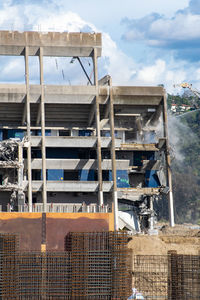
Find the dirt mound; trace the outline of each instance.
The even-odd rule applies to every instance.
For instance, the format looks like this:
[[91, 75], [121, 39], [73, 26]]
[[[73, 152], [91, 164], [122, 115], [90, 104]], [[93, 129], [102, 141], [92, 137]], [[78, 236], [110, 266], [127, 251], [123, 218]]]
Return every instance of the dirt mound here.
[[167, 255], [167, 251], [174, 250], [179, 254], [198, 255], [200, 254], [200, 231], [197, 225], [196, 229], [191, 228], [194, 226], [189, 224], [185, 225], [177, 225], [172, 228], [165, 224], [160, 226], [159, 234], [158, 236], [140, 235], [133, 236], [132, 240], [128, 243], [128, 247], [133, 250], [133, 254], [138, 255]]
[[163, 255], [167, 253], [167, 245], [157, 236], [134, 236], [132, 240], [128, 243], [128, 247], [133, 250], [133, 254], [138, 255]]
[[191, 238], [193, 237], [187, 239], [185, 238], [166, 236], [165, 237], [159, 236], [134, 236], [132, 240], [128, 243], [128, 247], [133, 250], [133, 254], [138, 255], [167, 255], [167, 252], [171, 250], [176, 250], [178, 254], [182, 254], [197, 255], [200, 253], [200, 238], [196, 237]]
[[200, 236], [200, 228], [199, 230], [198, 225], [196, 229], [195, 228], [194, 230], [195, 226], [191, 224], [184, 225], [184, 224], [182, 225], [176, 225], [173, 227], [168, 226], [170, 225], [165, 225], [161, 226], [159, 234], [166, 235], [186, 236]]

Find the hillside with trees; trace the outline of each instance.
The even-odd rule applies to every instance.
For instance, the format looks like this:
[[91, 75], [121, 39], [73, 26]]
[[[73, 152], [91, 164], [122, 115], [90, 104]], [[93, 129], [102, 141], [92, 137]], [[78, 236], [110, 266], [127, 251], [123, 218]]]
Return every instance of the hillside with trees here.
[[[177, 223], [191, 222], [200, 224], [200, 111], [199, 109], [188, 112], [186, 112], [181, 115], [176, 115], [172, 117], [177, 121], [173, 125], [173, 132], [170, 132], [170, 135], [176, 134], [177, 142], [174, 150], [172, 144], [172, 157], [173, 155], [173, 151], [179, 151], [182, 159], [178, 159], [175, 154], [172, 162], [173, 182], [173, 186], [175, 209], [175, 218]], [[170, 112], [172, 103], [178, 104], [180, 106], [183, 104], [190, 105], [192, 101], [191, 97], [178, 96], [168, 95], [168, 109]], [[200, 105], [199, 100], [195, 99], [196, 103]], [[169, 123], [172, 121], [169, 115]]]

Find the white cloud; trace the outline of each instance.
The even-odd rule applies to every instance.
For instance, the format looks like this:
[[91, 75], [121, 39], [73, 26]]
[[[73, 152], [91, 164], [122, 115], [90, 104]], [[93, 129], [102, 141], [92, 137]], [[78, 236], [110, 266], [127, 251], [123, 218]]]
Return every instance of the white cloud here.
[[195, 77], [197, 81], [198, 79], [200, 82], [200, 69], [199, 67], [196, 71]]
[[154, 65], [145, 67], [138, 72], [138, 77], [137, 75], [138, 80], [142, 82], [146, 82], [148, 84], [153, 84], [159, 80], [163, 75], [163, 74], [166, 70], [166, 62], [160, 59], [156, 61]]
[[[138, 85], [153, 85], [155, 86], [163, 83], [168, 93], [176, 94], [176, 93], [181, 91], [180, 89], [174, 88], [174, 85], [179, 84], [183, 82], [193, 82], [193, 85], [196, 87], [200, 86], [200, 83], [198, 83], [196, 68], [194, 65], [189, 65], [183, 61], [176, 61], [173, 59], [167, 62], [162, 59], [158, 59], [153, 63], [149, 65], [140, 67], [138, 66], [137, 72], [131, 84]], [[199, 75], [200, 77], [200, 70]]]
[[104, 67], [108, 74], [112, 76], [114, 85], [115, 84], [122, 85], [129, 84], [131, 81], [132, 76], [135, 75], [137, 66], [134, 62], [132, 58], [126, 55], [121, 51], [118, 49], [116, 44], [107, 33], [103, 33], [103, 49]]
[[[168, 61], [164, 58], [153, 61], [146, 66], [143, 61], [139, 63], [119, 49], [118, 46], [108, 33], [103, 32], [103, 48], [102, 57], [99, 62], [99, 72], [100, 76], [108, 74], [112, 76], [114, 85], [153, 85], [164, 84], [169, 91], [173, 91], [173, 84], [185, 81], [190, 81], [192, 73], [199, 79], [200, 73], [200, 65], [189, 65], [182, 61], [177, 62], [172, 59]], [[94, 24], [86, 21], [77, 14], [73, 12], [65, 10], [63, 6], [56, 8], [53, 4], [45, 7], [32, 4], [12, 5], [5, 7], [0, 10], [0, 29], [5, 27], [12, 22], [16, 26], [12, 29], [25, 30], [23, 29], [49, 31], [74, 31], [78, 32], [87, 30], [96, 32], [99, 31]], [[80, 67], [78, 63], [70, 64], [68, 60], [58, 59], [57, 64], [55, 58], [49, 60], [45, 68], [45, 77], [48, 82], [59, 84], [69, 84], [69, 82], [79, 84], [85, 83], [86, 79], [83, 80], [84, 75], [81, 77]], [[1, 71], [0, 80], [19, 81], [24, 81], [24, 66], [16, 58], [12, 62], [8, 58], [8, 62], [1, 60]], [[33, 60], [30, 61], [31, 79], [33, 83], [38, 81], [38, 67]], [[87, 61], [83, 61], [87, 68], [89, 74], [92, 67], [87, 65]]]
[[124, 18], [123, 23], [126, 27], [125, 32], [123, 35], [123, 39], [129, 42], [140, 43], [150, 48], [157, 48], [165, 54], [171, 52], [171, 55], [175, 55], [178, 59], [192, 61], [200, 61], [200, 30], [199, 32], [200, 24], [200, 0], [190, 0], [187, 8], [177, 10], [172, 16], [169, 16], [153, 12], [141, 18]]
[[[123, 23], [127, 24], [128, 29], [123, 36], [124, 40], [131, 41], [143, 40], [147, 45], [154, 46], [168, 46], [174, 48], [186, 47], [190, 47], [190, 41], [195, 41], [198, 46], [200, 46], [200, 40], [199, 42], [200, 34], [199, 30], [200, 26], [200, 15], [193, 15], [189, 13], [186, 14], [182, 12], [176, 14], [173, 18], [166, 18], [160, 15], [153, 14], [145, 17], [140, 20], [130, 20], [124, 19]], [[181, 44], [177, 42], [183, 42], [186, 44]]]
[[[25, 5], [22, 12], [21, 6], [11, 6], [8, 11], [7, 8], [0, 11], [0, 15], [4, 16], [0, 22], [0, 27], [5, 26], [6, 23], [9, 24], [11, 19], [15, 25], [15, 29], [22, 30], [24, 27], [24, 22], [28, 19], [27, 27], [32, 30], [49, 31], [67, 31], [72, 32], [91, 31], [95, 32], [100, 31], [92, 24], [85, 21], [78, 15], [72, 12], [66, 12], [61, 9], [58, 9], [57, 13], [50, 8], [48, 12], [45, 10], [41, 7], [32, 5]], [[101, 60], [102, 65], [99, 72], [103, 75], [108, 74], [112, 75], [114, 84], [128, 84], [132, 75], [135, 74], [135, 65], [132, 59], [119, 50], [116, 44], [107, 33], [103, 33], [103, 56]], [[70, 65], [66, 58], [66, 64], [63, 64], [60, 59], [57, 60], [60, 67], [56, 72], [52, 72], [53, 68], [55, 71], [55, 60], [50, 59], [45, 70], [45, 77], [49, 79], [49, 82], [64, 83], [63, 79], [63, 75], [69, 78], [67, 74], [71, 74], [70, 82], [73, 83], [76, 76], [76, 82], [83, 83], [80, 75], [80, 67], [78, 64], [76, 72], [74, 67], [77, 64]], [[11, 81], [16, 71], [14, 70], [23, 70], [21, 65], [16, 66], [16, 60], [13, 64], [11, 63], [12, 68], [5, 66], [4, 71], [0, 79], [4, 78], [7, 80], [10, 74]], [[14, 14], [14, 19], [10, 16]], [[31, 18], [27, 19], [30, 14]], [[20, 82], [21, 78], [19, 78]]]
[[153, 35], [154, 39], [158, 38], [158, 46], [159, 44], [159, 40], [161, 40], [161, 44], [164, 40], [167, 43], [173, 40], [176, 41], [188, 41], [194, 39], [198, 39], [200, 36], [200, 30], [199, 32], [200, 24], [200, 15], [195, 15], [179, 13], [174, 17], [176, 18], [168, 19], [163, 19], [155, 20], [150, 26], [148, 34], [150, 38]]

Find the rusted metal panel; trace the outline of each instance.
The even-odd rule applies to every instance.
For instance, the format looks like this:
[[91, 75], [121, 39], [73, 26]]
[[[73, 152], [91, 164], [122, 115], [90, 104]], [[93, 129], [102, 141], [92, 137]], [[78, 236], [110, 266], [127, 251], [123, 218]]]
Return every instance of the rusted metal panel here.
[[65, 239], [66, 235], [70, 232], [78, 232], [105, 231], [109, 231], [109, 221], [105, 219], [91, 219], [86, 217], [82, 217], [74, 219], [70, 218], [49, 218], [47, 213], [46, 227], [47, 237], [47, 250], [64, 250]]
[[41, 248], [42, 235], [41, 233], [42, 227], [41, 225], [42, 221], [41, 214], [35, 214], [35, 218], [34, 216], [30, 217], [29, 214], [24, 213], [24, 217], [22, 213], [0, 213], [0, 232], [3, 233], [15, 233], [19, 235], [20, 244], [19, 248], [21, 249], [19, 250], [40, 250]]
[[113, 218], [113, 213], [42, 213], [16, 213], [13, 212], [9, 213], [0, 213], [0, 233], [16, 233], [19, 237], [20, 241], [19, 250], [41, 250], [41, 245], [47, 244], [47, 250], [64, 250], [65, 239], [66, 235], [70, 232], [92, 232], [111, 231], [114, 229]]

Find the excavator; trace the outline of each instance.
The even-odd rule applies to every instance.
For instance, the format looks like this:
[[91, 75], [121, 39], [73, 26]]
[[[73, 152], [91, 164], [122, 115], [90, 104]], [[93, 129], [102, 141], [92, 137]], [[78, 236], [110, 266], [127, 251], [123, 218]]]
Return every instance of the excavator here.
[[[175, 83], [174, 88], [177, 87], [181, 87], [185, 89], [186, 88], [190, 89], [195, 96], [199, 99], [200, 99], [200, 91], [196, 90], [198, 89], [193, 88], [192, 84], [190, 84], [186, 82], [180, 84], [176, 84]], [[198, 104], [197, 104], [195, 100], [191, 101], [193, 102], [193, 105], [195, 110], [200, 108]]]

